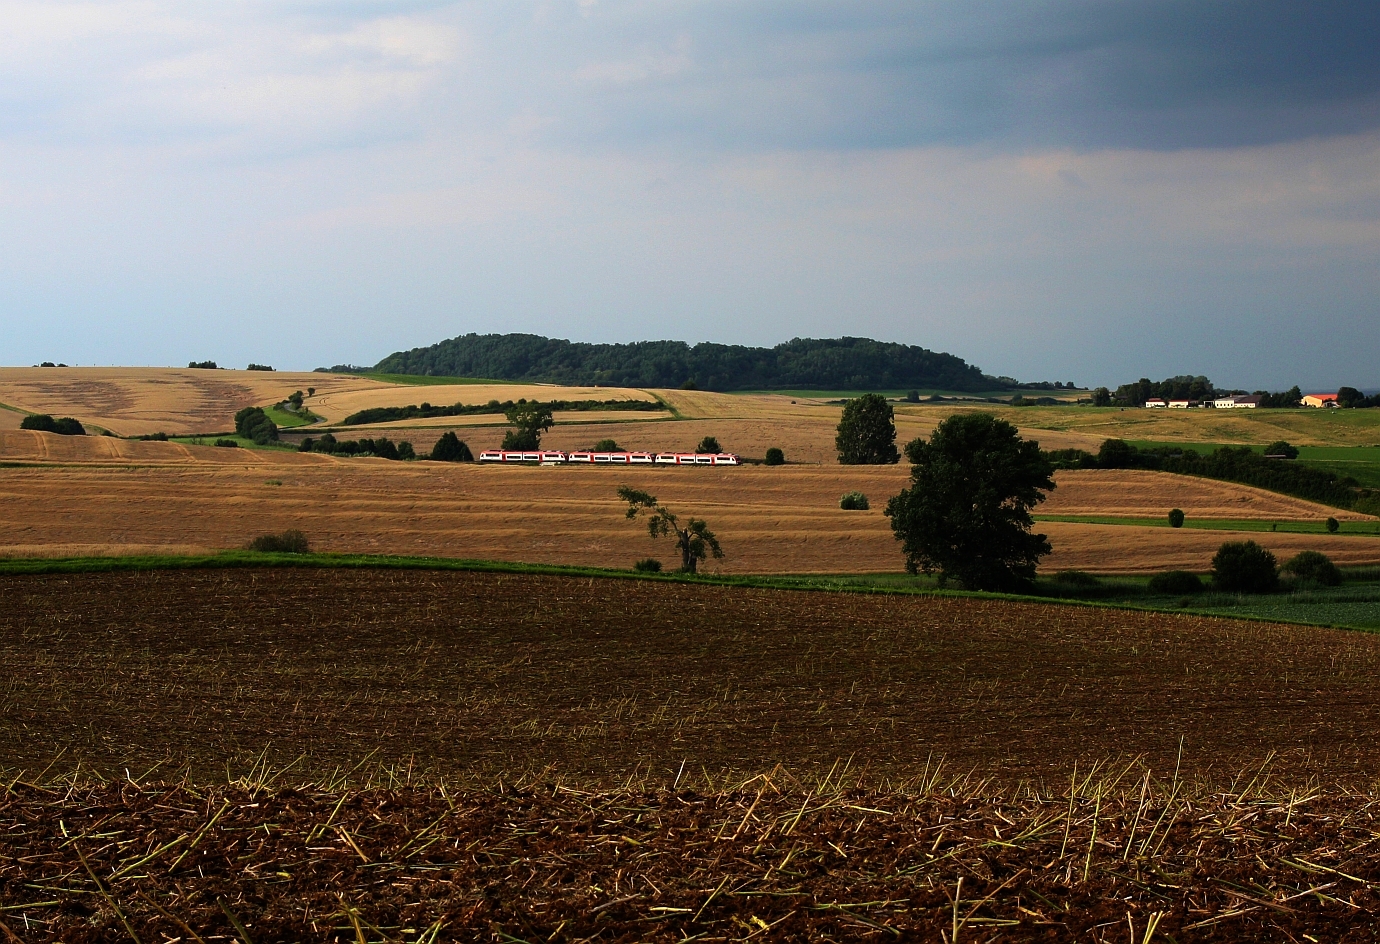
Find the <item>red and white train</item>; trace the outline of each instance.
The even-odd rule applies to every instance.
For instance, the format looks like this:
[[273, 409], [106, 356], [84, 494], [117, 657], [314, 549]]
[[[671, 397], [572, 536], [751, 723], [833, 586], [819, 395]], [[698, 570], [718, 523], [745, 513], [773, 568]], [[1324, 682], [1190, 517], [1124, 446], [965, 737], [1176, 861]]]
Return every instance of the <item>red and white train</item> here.
[[699, 465], [736, 466], [741, 464], [740, 457], [735, 454], [620, 452], [603, 452], [581, 451], [568, 453], [557, 451], [517, 451], [489, 450], [479, 454], [479, 461], [495, 463], [514, 463], [622, 465]]

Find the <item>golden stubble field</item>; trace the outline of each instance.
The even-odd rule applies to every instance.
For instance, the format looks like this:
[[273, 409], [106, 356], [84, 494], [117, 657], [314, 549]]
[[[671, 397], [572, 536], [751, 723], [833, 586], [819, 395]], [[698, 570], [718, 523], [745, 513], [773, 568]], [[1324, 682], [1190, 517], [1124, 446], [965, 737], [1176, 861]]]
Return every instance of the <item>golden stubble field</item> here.
[[[311, 454], [122, 441], [99, 437], [63, 437], [27, 432], [0, 432], [0, 458], [24, 464], [0, 469], [0, 555], [59, 556], [160, 552], [185, 553], [241, 547], [257, 534], [300, 527], [321, 551], [418, 555], [622, 567], [649, 555], [673, 562], [671, 542], [650, 540], [640, 523], [625, 521], [615, 490], [623, 483], [647, 489], [680, 515], [702, 517], [717, 531], [729, 557], [713, 566], [726, 573], [900, 572], [903, 560], [881, 509], [908, 481], [908, 466], [787, 465], [783, 467], [659, 468], [502, 467], [347, 459]], [[1337, 511], [1246, 487], [1148, 472], [1059, 472], [1059, 487], [1039, 511], [1052, 514], [1157, 515], [1175, 505], [1196, 518], [1226, 517], [1319, 520]], [[1055, 549], [1045, 568], [1114, 572], [1146, 572], [1178, 567], [1205, 570], [1221, 541], [1244, 537], [1232, 532], [1041, 522]], [[1251, 536], [1284, 557], [1305, 549], [1322, 550], [1340, 563], [1380, 563], [1380, 538], [1254, 532]], [[847, 513], [836, 507], [839, 495], [857, 489], [871, 497], [872, 510]]]

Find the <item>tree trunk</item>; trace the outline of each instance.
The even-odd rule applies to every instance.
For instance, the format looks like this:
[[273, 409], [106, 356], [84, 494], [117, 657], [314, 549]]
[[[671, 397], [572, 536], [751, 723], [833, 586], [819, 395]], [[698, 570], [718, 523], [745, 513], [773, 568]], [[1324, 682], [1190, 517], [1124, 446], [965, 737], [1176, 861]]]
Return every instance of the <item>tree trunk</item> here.
[[697, 572], [697, 566], [698, 560], [691, 551], [690, 538], [690, 532], [687, 530], [678, 532], [679, 536], [679, 545], [682, 555], [682, 572], [693, 574]]

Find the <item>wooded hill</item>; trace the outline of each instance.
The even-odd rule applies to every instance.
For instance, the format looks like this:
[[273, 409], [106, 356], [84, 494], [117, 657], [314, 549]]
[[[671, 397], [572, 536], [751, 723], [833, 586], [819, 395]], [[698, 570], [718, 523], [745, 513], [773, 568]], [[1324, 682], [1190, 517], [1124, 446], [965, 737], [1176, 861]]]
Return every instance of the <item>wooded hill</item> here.
[[720, 391], [766, 389], [876, 390], [933, 389], [973, 392], [1011, 388], [1010, 379], [989, 377], [959, 357], [918, 347], [859, 338], [797, 339], [769, 348], [703, 343], [692, 346], [680, 341], [653, 341], [624, 344], [588, 344], [524, 334], [480, 335], [471, 333], [429, 346], [392, 354], [372, 368], [373, 372], [435, 376], [458, 376], [561, 384], [677, 388], [690, 384], [699, 389]]

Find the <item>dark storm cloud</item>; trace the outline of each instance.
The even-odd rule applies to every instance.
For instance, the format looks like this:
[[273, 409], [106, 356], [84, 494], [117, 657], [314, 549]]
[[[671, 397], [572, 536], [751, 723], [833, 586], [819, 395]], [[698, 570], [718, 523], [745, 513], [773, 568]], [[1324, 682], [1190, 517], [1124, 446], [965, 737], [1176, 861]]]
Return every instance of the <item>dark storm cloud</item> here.
[[576, 81], [563, 133], [610, 138], [672, 138], [719, 145], [861, 147], [990, 141], [1045, 146], [1165, 148], [1242, 146], [1369, 130], [1380, 124], [1380, 3], [1205, 2], [1201, 0], [989, 2], [948, 4], [872, 3], [602, 5], [560, 37], [565, 51], [551, 50], [558, 61], [572, 54], [597, 59], [578, 73], [592, 89]]

